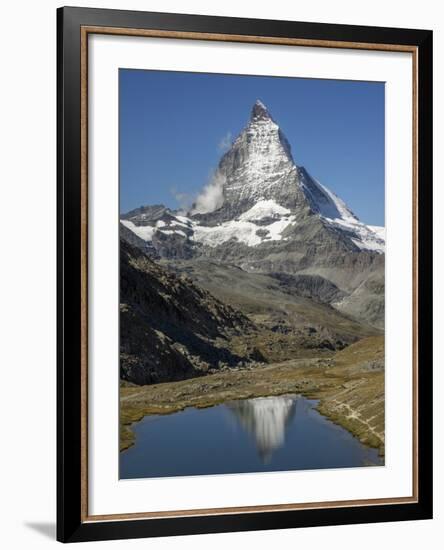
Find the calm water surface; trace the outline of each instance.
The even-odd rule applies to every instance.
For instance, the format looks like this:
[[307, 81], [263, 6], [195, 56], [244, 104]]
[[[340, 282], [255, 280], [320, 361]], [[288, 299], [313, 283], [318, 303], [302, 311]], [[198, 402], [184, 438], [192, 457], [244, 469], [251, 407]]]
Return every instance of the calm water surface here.
[[147, 416], [133, 426], [136, 437], [135, 445], [120, 454], [120, 477], [125, 479], [155, 477], [256, 472], [383, 465], [377, 451], [366, 447], [348, 432], [319, 414], [315, 409], [317, 401], [297, 396], [278, 396], [235, 401], [205, 409], [190, 408], [170, 415]]

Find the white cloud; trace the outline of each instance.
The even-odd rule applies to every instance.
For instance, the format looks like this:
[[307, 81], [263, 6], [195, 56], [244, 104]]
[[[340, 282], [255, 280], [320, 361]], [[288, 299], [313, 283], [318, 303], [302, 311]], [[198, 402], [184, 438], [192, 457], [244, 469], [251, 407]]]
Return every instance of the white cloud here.
[[221, 139], [219, 142], [218, 146], [218, 150], [221, 152], [225, 152], [231, 147], [232, 143], [232, 134], [229, 130]]
[[[197, 195], [180, 191], [174, 186], [169, 190], [177, 202], [181, 211], [186, 214], [187, 213], [195, 214], [196, 213], [209, 213], [214, 211], [221, 207], [224, 201], [223, 190], [226, 178], [217, 171], [212, 173], [207, 184], [203, 188]], [[229, 130], [219, 141], [218, 148], [219, 152], [225, 152], [232, 146], [232, 134]]]
[[205, 186], [196, 199], [192, 212], [193, 214], [198, 213], [209, 213], [214, 211], [221, 207], [224, 201], [223, 189], [226, 180], [224, 176], [217, 171], [212, 177], [208, 184]]
[[178, 205], [181, 212], [189, 212], [190, 209], [195, 200], [195, 194], [188, 193], [179, 191], [174, 185], [170, 190], [170, 192], [176, 201]]

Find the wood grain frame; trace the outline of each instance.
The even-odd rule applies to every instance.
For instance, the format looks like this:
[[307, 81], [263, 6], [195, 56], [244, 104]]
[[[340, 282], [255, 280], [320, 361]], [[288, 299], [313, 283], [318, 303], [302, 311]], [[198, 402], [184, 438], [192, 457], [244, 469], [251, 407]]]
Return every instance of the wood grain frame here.
[[[58, 539], [64, 541], [88, 540], [274, 528], [424, 518], [431, 517], [432, 503], [431, 462], [431, 372], [427, 369], [431, 363], [431, 109], [431, 31], [426, 31], [271, 21], [75, 8], [61, 8], [58, 12], [58, 247], [59, 252], [58, 267], [58, 348]], [[90, 515], [88, 509], [88, 140], [88, 37], [93, 34], [289, 45], [293, 46], [406, 52], [412, 55], [413, 109], [412, 125], [413, 193], [413, 344], [412, 493], [410, 497], [192, 510], [162, 511], [136, 514]], [[74, 269], [67, 278], [67, 264]], [[73, 323], [77, 318], [78, 324], [73, 332]], [[77, 353], [67, 354], [77, 347]]]

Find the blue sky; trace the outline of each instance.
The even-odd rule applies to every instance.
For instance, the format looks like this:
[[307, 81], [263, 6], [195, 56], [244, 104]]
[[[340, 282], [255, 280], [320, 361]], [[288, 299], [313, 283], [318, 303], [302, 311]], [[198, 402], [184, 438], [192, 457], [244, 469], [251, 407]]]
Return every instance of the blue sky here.
[[384, 225], [384, 83], [189, 73], [120, 69], [119, 74], [120, 175], [120, 211], [124, 212], [142, 205], [163, 204], [174, 208], [191, 201], [208, 181], [227, 144], [238, 135], [249, 119], [251, 108], [257, 98], [264, 102], [290, 142], [296, 164], [304, 166], [312, 175], [342, 198], [361, 220], [369, 224]]

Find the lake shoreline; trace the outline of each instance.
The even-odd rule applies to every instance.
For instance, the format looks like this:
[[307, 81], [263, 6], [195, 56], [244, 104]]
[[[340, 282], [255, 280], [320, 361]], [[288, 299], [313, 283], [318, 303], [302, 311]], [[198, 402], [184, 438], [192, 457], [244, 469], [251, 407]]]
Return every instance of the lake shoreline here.
[[246, 369], [232, 370], [180, 381], [144, 386], [120, 386], [120, 452], [134, 445], [134, 434], [131, 426], [147, 415], [162, 415], [175, 413], [188, 407], [205, 408], [225, 403], [229, 401], [292, 394], [299, 394], [309, 399], [319, 399], [317, 409], [321, 414], [350, 432], [366, 446], [378, 449], [380, 455], [384, 457], [384, 370], [370, 368], [369, 364], [379, 358], [384, 349], [382, 337], [371, 337], [350, 346], [341, 352], [320, 358], [298, 359]]
[[136, 435], [135, 444], [120, 455], [119, 471], [121, 479], [134, 479], [179, 476], [269, 472], [359, 467], [364, 466], [381, 466], [385, 460], [378, 455], [378, 450], [364, 445], [348, 431], [331, 421], [316, 410], [318, 400], [308, 399], [301, 395], [287, 394], [285, 395], [228, 401], [222, 404], [204, 408], [189, 407], [173, 414], [146, 416], [132, 427]]

